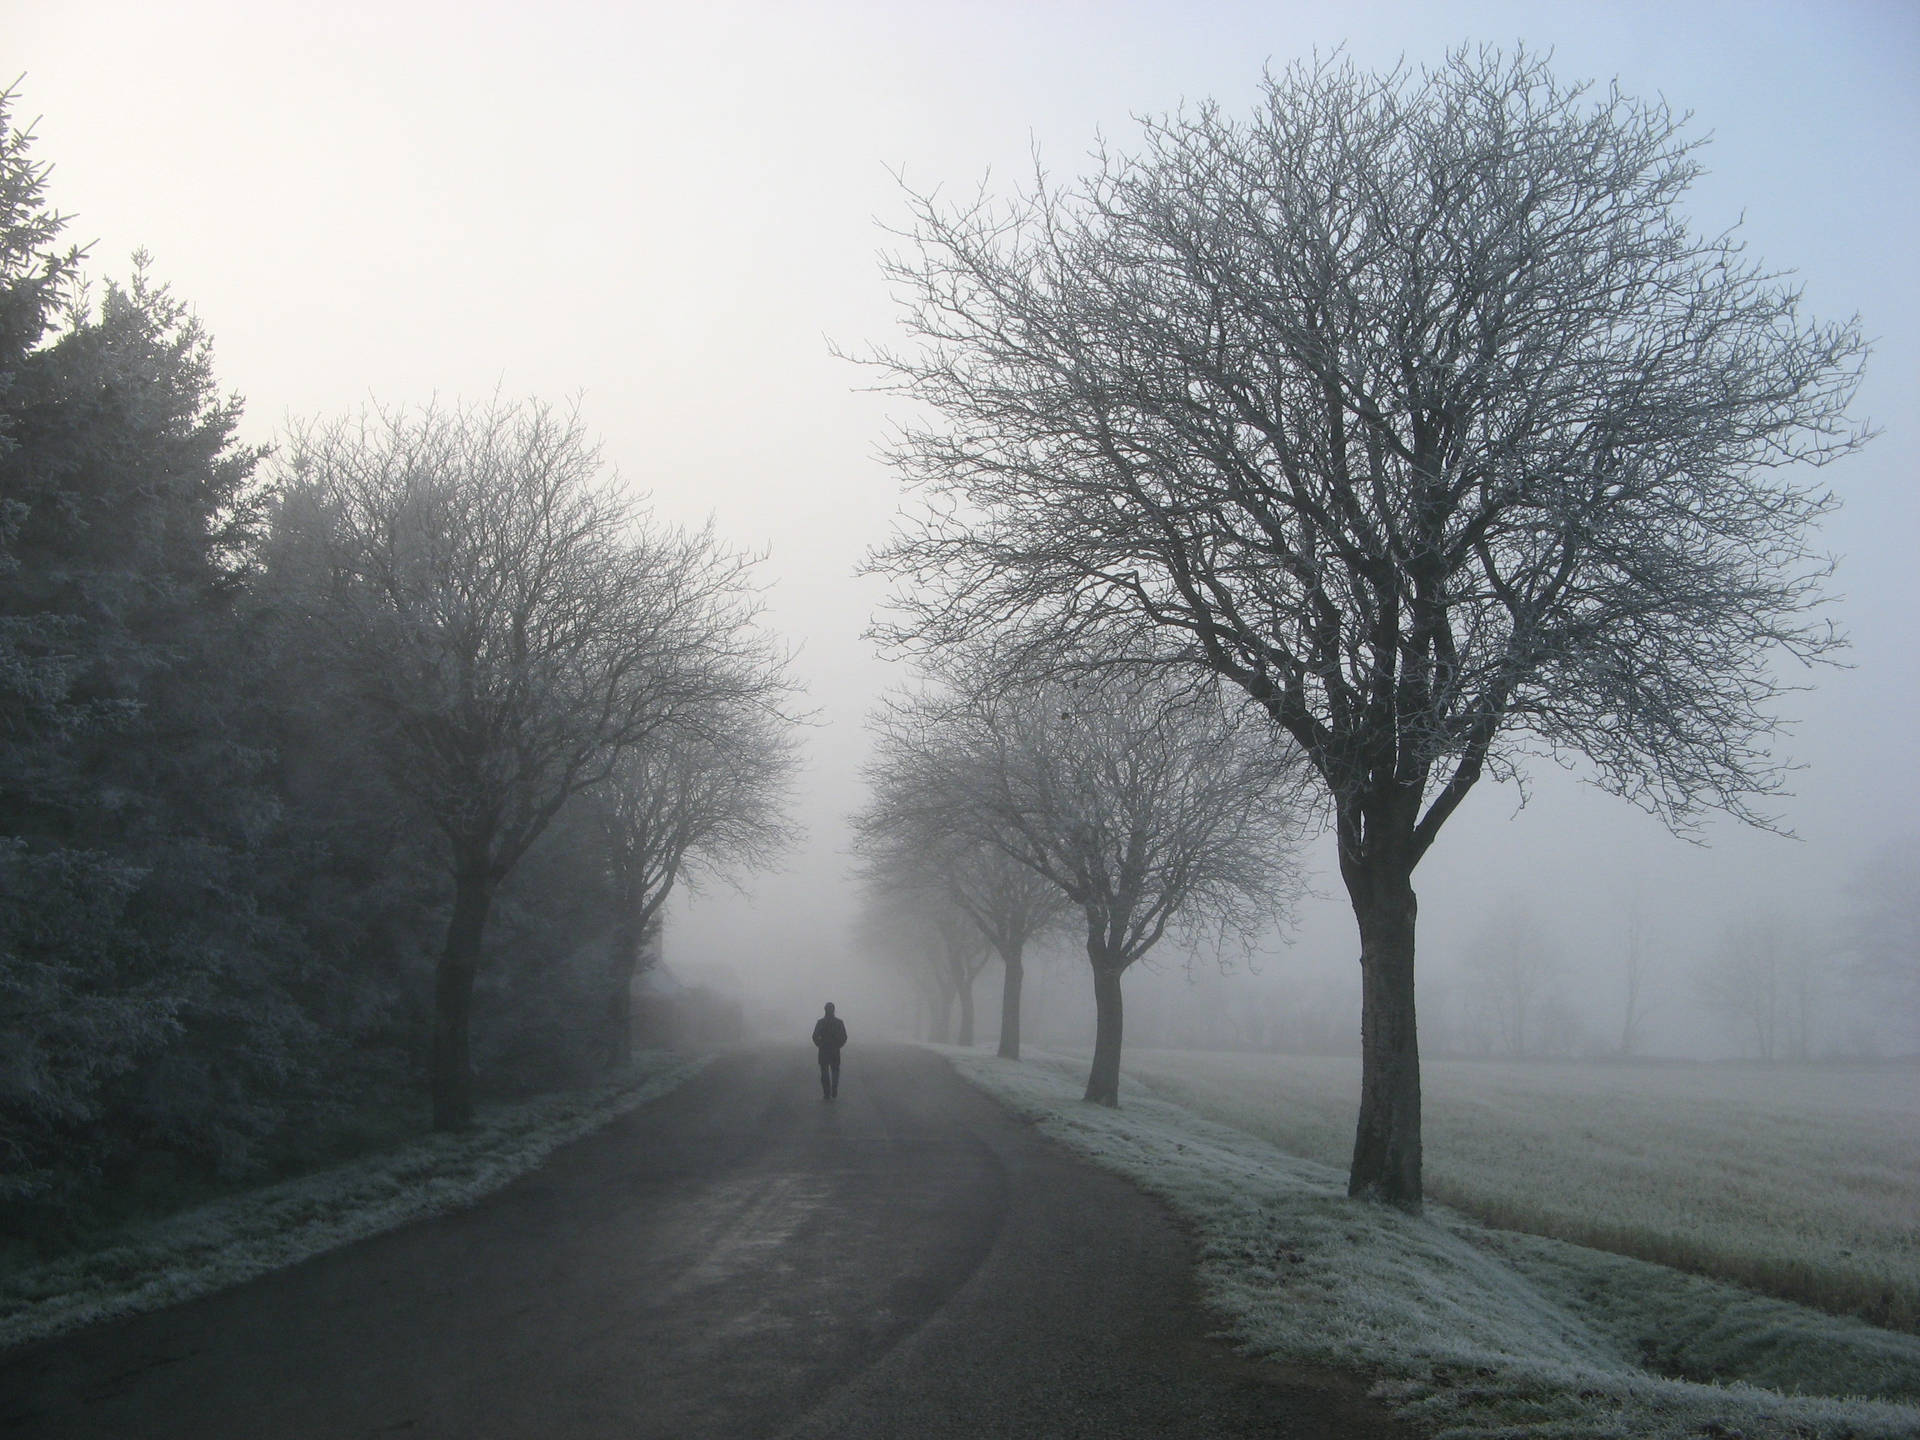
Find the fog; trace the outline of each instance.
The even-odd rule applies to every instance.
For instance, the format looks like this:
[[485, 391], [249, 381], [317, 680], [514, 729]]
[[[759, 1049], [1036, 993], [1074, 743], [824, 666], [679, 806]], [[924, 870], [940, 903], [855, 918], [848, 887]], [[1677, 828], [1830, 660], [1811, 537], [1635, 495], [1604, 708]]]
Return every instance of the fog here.
[[[1840, 561], [1832, 613], [1853, 638], [1848, 668], [1805, 675], [1781, 747], [1800, 767], [1778, 812], [1792, 839], [1717, 820], [1688, 840], [1540, 758], [1525, 788], [1482, 782], [1419, 870], [1422, 1026], [1432, 1045], [1471, 1051], [1471, 959], [1516, 914], [1555, 958], [1554, 993], [1590, 1049], [1618, 1038], [1627, 914], [1640, 911], [1657, 1000], [1641, 1048], [1663, 1054], [1732, 1054], [1738, 1046], [1698, 1005], [1692, 974], [1734, 922], [1756, 919], [1801, 937], [1823, 964], [1816, 1051], [1920, 1047], [1845, 986], [1841, 963], [1848, 883], [1875, 850], [1919, 828], [1915, 547], [1920, 527], [1912, 460], [1920, 420], [1913, 176], [1920, 173], [1920, 19], [1905, 4], [1541, 7], [1497, 4], [548, 6], [12, 3], [4, 29], [58, 204], [101, 277], [122, 275], [141, 246], [212, 332], [220, 378], [247, 397], [247, 436], [267, 442], [288, 419], [439, 396], [578, 395], [610, 458], [659, 511], [767, 552], [769, 622], [792, 642], [816, 719], [795, 804], [810, 837], [780, 872], [676, 901], [664, 953], [676, 975], [742, 989], [757, 1027], [803, 1038], [822, 999], [836, 999], [856, 1036], [912, 1024], [899, 991], [851, 952], [846, 815], [859, 803], [864, 714], [904, 674], [862, 636], [885, 589], [855, 572], [903, 500], [876, 450], [897, 407], [831, 350], [893, 339], [896, 320], [875, 259], [904, 210], [895, 176], [957, 192], [1018, 181], [1035, 147], [1056, 174], [1073, 174], [1097, 133], [1126, 144], [1133, 116], [1212, 96], [1230, 110], [1250, 104], [1262, 67], [1342, 46], [1363, 66], [1430, 61], [1463, 40], [1552, 50], [1556, 72], [1664, 97], [1715, 137], [1687, 208], [1702, 231], [1739, 222], [1754, 254], [1799, 273], [1815, 316], [1860, 315], [1877, 345], [1857, 407], [1885, 433], [1826, 477], [1845, 501], [1824, 538]], [[1128, 982], [1130, 1043], [1219, 1043], [1200, 1020], [1267, 998], [1358, 1031], [1356, 939], [1324, 838], [1308, 852], [1317, 884], [1291, 935], [1250, 957], [1165, 954]], [[1041, 965], [1032, 1039], [1070, 1044], [1092, 1021], [1084, 978], [1068, 953]], [[1195, 1022], [1156, 1032], [1155, 1007]]]

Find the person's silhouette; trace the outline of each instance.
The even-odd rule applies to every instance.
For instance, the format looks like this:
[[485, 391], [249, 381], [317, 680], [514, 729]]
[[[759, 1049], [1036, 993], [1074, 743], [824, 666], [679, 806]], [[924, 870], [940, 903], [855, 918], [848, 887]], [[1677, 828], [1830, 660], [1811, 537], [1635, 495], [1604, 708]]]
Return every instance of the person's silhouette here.
[[811, 1041], [817, 1046], [823, 1099], [831, 1100], [837, 1096], [841, 1064], [841, 1050], [847, 1042], [847, 1032], [844, 1023], [836, 1017], [834, 1004], [827, 1002], [824, 1014], [814, 1025]]

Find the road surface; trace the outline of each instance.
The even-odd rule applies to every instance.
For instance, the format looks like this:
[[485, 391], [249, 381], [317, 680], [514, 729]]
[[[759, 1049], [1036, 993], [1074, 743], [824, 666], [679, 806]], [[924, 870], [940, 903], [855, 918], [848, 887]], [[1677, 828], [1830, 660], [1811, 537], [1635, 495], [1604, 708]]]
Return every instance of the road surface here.
[[134, 1440], [296, 1437], [524, 1437], [528, 1440], [883, 1437], [1309, 1437], [1350, 1440], [1401, 1434], [1350, 1380], [1247, 1362], [1213, 1339], [1191, 1287], [1191, 1245], [1162, 1207], [1125, 1182], [1076, 1160], [956, 1077], [939, 1056], [912, 1048], [850, 1047], [840, 1099], [823, 1103], [808, 1048], [730, 1051], [678, 1090], [555, 1154], [543, 1168], [467, 1211], [407, 1227], [205, 1299], [0, 1356], [0, 1435]]

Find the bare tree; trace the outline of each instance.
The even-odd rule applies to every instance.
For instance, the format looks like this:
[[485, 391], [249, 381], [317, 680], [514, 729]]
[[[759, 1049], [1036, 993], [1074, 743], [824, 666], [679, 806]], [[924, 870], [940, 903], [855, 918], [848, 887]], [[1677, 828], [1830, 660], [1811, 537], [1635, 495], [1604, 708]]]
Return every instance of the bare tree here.
[[1003, 962], [1003, 979], [997, 1055], [1014, 1061], [1020, 1058], [1021, 1031], [1020, 1022], [1027, 945], [1059, 923], [1065, 911], [1064, 896], [1039, 875], [1011, 858], [1005, 850], [987, 841], [976, 844], [955, 859], [950, 868], [950, 891], [956, 904], [965, 911]]
[[1818, 999], [1818, 963], [1801, 931], [1778, 916], [1755, 916], [1727, 926], [1715, 950], [1694, 973], [1699, 1000], [1716, 1015], [1748, 1052], [1767, 1064], [1782, 1059], [1801, 1061], [1810, 1059]]
[[1468, 997], [1495, 1050], [1519, 1059], [1545, 1048], [1543, 1033], [1558, 967], [1557, 958], [1527, 906], [1511, 901], [1496, 911], [1481, 928], [1465, 962]]
[[755, 626], [759, 603], [750, 581], [751, 560], [725, 551], [710, 532], [687, 534], [654, 528], [609, 479], [577, 413], [496, 401], [485, 408], [380, 411], [295, 434], [281, 476], [278, 526], [307, 558], [310, 605], [333, 662], [385, 721], [384, 747], [396, 780], [444, 833], [455, 897], [437, 970], [430, 1076], [436, 1128], [462, 1127], [472, 1118], [469, 1013], [483, 930], [497, 887], [572, 795], [607, 778], [621, 753], [667, 731], [698, 734], [703, 720], [764, 684], [765, 666], [779, 664]]
[[860, 875], [860, 902], [850, 925], [851, 947], [886, 973], [906, 979], [914, 999], [914, 1038], [945, 1043], [953, 1003], [944, 973], [936, 973], [936, 968], [924, 964], [917, 928], [910, 923], [910, 913], [898, 893], [874, 882], [873, 876]]
[[1745, 256], [1733, 235], [1695, 236], [1679, 210], [1701, 145], [1665, 106], [1561, 84], [1532, 56], [1460, 51], [1432, 72], [1369, 74], [1338, 60], [1270, 75], [1255, 113], [1238, 121], [1210, 104], [1144, 122], [1137, 153], [1100, 150], [1086, 179], [1063, 188], [1037, 172], [1029, 191], [1004, 204], [915, 197], [907, 252], [888, 266], [916, 344], [871, 362], [934, 419], [905, 425], [894, 456], [931, 502], [872, 563], [903, 581], [885, 639], [933, 651], [1017, 617], [1037, 636], [1155, 648], [1166, 664], [1201, 668], [1245, 689], [1307, 758], [1323, 782], [1360, 936], [1364, 1065], [1350, 1192], [1417, 1208], [1421, 1199], [1420, 1090], [1414, 993], [1415, 867], [1482, 775], [1515, 775], [1526, 749], [1586, 759], [1595, 782], [1685, 828], [1709, 807], [1760, 822], [1781, 770], [1766, 744], [1783, 681], [1776, 654], [1817, 661], [1840, 641], [1813, 612], [1829, 562], [1811, 549], [1810, 527], [1834, 502], [1799, 469], [1845, 456], [1867, 438], [1846, 416], [1866, 350], [1857, 322], [1824, 326], [1801, 317], [1798, 291]]
[[[856, 927], [863, 946], [908, 975], [928, 1009], [931, 1040], [968, 1047], [974, 1043], [975, 1013], [974, 986], [993, 953], [980, 929], [955, 901], [942, 873], [926, 868], [924, 854], [894, 848], [868, 856], [863, 877], [866, 902]], [[958, 1035], [954, 1035], [952, 1021], [956, 1001], [960, 1010]]]
[[930, 694], [899, 703], [883, 722], [881, 752], [915, 791], [950, 809], [954, 822], [991, 838], [1006, 854], [1057, 888], [1083, 919], [1096, 1003], [1096, 1044], [1085, 1099], [1117, 1106], [1123, 1023], [1121, 976], [1175, 925], [1195, 934], [1251, 938], [1279, 921], [1293, 897], [1292, 768], [1250, 721], [1237, 720], [1210, 685], [1182, 691], [1152, 676], [1079, 682], [1019, 679], [989, 659], [955, 669], [952, 695]]
[[1892, 1014], [1898, 1017], [1909, 1043], [1920, 1042], [1920, 836], [1910, 836], [1883, 844], [1863, 866], [1848, 890], [1849, 914], [1846, 937], [1856, 959], [1858, 978], [1879, 995]]
[[928, 792], [928, 781], [956, 779], [911, 763], [913, 756], [896, 754], [883, 727], [876, 760], [867, 771], [871, 800], [853, 819], [857, 847], [879, 874], [906, 869], [941, 887], [952, 904], [966, 914], [1003, 962], [1003, 977], [998, 1052], [1002, 1058], [1019, 1059], [1021, 1006], [1027, 945], [1060, 921], [1067, 902], [1056, 886], [1007, 854], [1008, 836], [995, 830], [996, 819], [972, 806], [969, 796]]
[[632, 986], [647, 939], [657, 933], [660, 912], [678, 881], [695, 890], [707, 877], [733, 880], [741, 871], [765, 867], [798, 837], [782, 810], [795, 765], [790, 719], [779, 708], [788, 688], [782, 671], [763, 656], [750, 656], [748, 672], [737, 677], [733, 701], [697, 718], [694, 728], [673, 727], [623, 751], [593, 798], [614, 891], [615, 920], [608, 946], [608, 1047], [614, 1065], [629, 1063], [632, 1053]]
[[1626, 905], [1622, 956], [1623, 1008], [1618, 1052], [1622, 1058], [1634, 1056], [1640, 1048], [1646, 1024], [1656, 1004], [1651, 970], [1649, 944], [1643, 900], [1636, 886]]

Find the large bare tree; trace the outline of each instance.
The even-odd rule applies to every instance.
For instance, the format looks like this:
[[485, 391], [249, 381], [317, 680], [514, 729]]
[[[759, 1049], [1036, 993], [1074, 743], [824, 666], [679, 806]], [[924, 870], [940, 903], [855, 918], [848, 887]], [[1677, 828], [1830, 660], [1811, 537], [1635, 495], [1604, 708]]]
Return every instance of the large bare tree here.
[[709, 716], [760, 687], [778, 661], [758, 628], [750, 558], [728, 552], [709, 531], [688, 534], [653, 525], [609, 476], [577, 413], [500, 401], [474, 408], [378, 411], [297, 432], [284, 458], [277, 523], [284, 541], [304, 556], [315, 627], [333, 662], [387, 726], [381, 740], [395, 779], [444, 833], [454, 898], [437, 970], [430, 1078], [436, 1128], [464, 1127], [472, 1116], [469, 1010], [484, 927], [497, 887], [572, 795], [607, 778], [623, 752], [669, 731], [697, 732]]
[[1267, 740], [1263, 717], [1237, 717], [1213, 687], [1179, 688], [1154, 674], [1081, 679], [1023, 678], [977, 659], [949, 671], [950, 687], [898, 702], [884, 718], [879, 748], [883, 761], [938, 816], [993, 843], [1060, 891], [1083, 924], [1096, 1004], [1096, 1042], [1085, 1099], [1117, 1106], [1123, 1028], [1121, 976], [1176, 926], [1195, 936], [1252, 940], [1281, 922], [1296, 892], [1292, 859], [1296, 766]]
[[1013, 619], [1047, 637], [1113, 634], [1239, 685], [1305, 753], [1323, 783], [1361, 944], [1363, 1082], [1349, 1190], [1417, 1208], [1421, 1197], [1419, 1065], [1414, 1000], [1415, 868], [1481, 776], [1513, 774], [1526, 751], [1584, 759], [1595, 782], [1686, 828], [1708, 807], [1761, 821], [1781, 774], [1769, 743], [1782, 657], [1817, 661], [1839, 642], [1815, 610], [1829, 563], [1815, 551], [1811, 526], [1834, 502], [1807, 474], [1867, 438], [1846, 416], [1866, 349], [1858, 326], [1805, 319], [1797, 289], [1746, 256], [1733, 234], [1696, 235], [1680, 212], [1701, 144], [1665, 106], [1560, 83], [1532, 56], [1460, 51], [1433, 71], [1370, 74], [1338, 59], [1269, 76], [1255, 112], [1237, 119], [1208, 104], [1145, 122], [1135, 152], [1098, 151], [1086, 179], [953, 206], [917, 195], [906, 250], [888, 267], [916, 344], [872, 358], [930, 420], [907, 422], [895, 458], [930, 503], [873, 562], [902, 580], [891, 639], [935, 650]]

